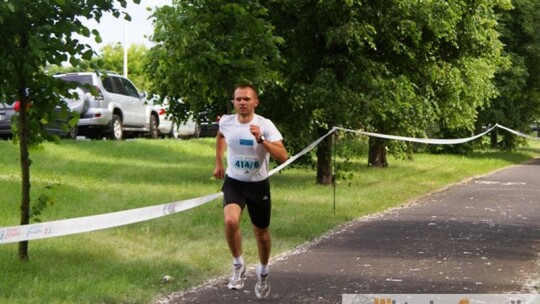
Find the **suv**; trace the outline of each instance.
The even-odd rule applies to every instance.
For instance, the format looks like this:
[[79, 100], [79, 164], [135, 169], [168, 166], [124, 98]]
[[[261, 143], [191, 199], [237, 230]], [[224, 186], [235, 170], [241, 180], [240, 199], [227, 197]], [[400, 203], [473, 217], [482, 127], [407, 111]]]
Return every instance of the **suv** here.
[[[140, 93], [132, 82], [126, 78], [114, 73], [81, 72], [77, 73], [58, 74], [53, 77], [66, 81], [80, 83], [79, 88], [83, 90], [85, 98], [79, 100], [79, 105], [75, 106], [80, 114], [78, 129], [79, 133], [93, 137], [106, 137], [117, 140], [124, 138], [125, 134], [129, 132], [147, 135], [152, 138], [158, 138], [159, 115], [155, 107], [146, 105], [144, 94]], [[97, 96], [91, 95], [88, 85], [93, 86], [98, 92]]]

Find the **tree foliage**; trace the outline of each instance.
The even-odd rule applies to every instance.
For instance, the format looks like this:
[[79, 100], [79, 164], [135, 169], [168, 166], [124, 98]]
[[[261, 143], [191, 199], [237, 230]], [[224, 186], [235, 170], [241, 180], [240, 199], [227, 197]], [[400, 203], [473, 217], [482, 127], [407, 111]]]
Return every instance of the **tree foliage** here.
[[[144, 64], [148, 49], [144, 44], [133, 44], [127, 49], [128, 69], [128, 77], [139, 89], [146, 90], [150, 88], [150, 82], [146, 74], [145, 68]], [[101, 55], [93, 57], [89, 63], [87, 69], [91, 70], [97, 68], [106, 71], [112, 71], [121, 74], [124, 68], [124, 46], [118, 42], [114, 44], [106, 44], [101, 50]]]
[[256, 84], [263, 93], [265, 87], [279, 78], [272, 66], [280, 60], [278, 46], [282, 40], [273, 34], [273, 27], [266, 19], [268, 10], [256, 1], [244, 0], [231, 2], [224, 0], [188, 0], [186, 1], [177, 1], [173, 7], [169, 6], [158, 8], [154, 15], [155, 32], [152, 38], [157, 44], [150, 51], [147, 67], [150, 76], [153, 80], [152, 93], [175, 100], [183, 99], [183, 104], [172, 104], [171, 111], [178, 117], [185, 118], [187, 106], [195, 113], [210, 111], [213, 115], [228, 112], [233, 86], [241, 82], [250, 82]]
[[[91, 47], [72, 37], [74, 32], [85, 37], [94, 36], [97, 42], [101, 41], [98, 31], [91, 31], [80, 21], [84, 18], [100, 20], [104, 13], [110, 12], [118, 18], [121, 14], [120, 8], [115, 7], [115, 2], [103, 0], [59, 0], [51, 1], [15, 0], [5, 0], [0, 3], [0, 41], [3, 46], [0, 50], [0, 94], [9, 104], [16, 100], [20, 101], [21, 109], [14, 124], [20, 148], [21, 176], [22, 187], [21, 198], [21, 225], [28, 224], [30, 211], [30, 169], [29, 148], [51, 138], [41, 127], [56, 118], [54, 108], [58, 106], [65, 108], [61, 113], [66, 113], [66, 107], [60, 101], [60, 96], [71, 96], [68, 91], [70, 85], [57, 80], [46, 74], [44, 67], [48, 64], [60, 65], [67, 60], [75, 67], [80, 59], [90, 60], [93, 53]], [[19, 247], [19, 255], [21, 259], [28, 259], [28, 242], [22, 242]], [[126, 0], [115, 1], [125, 8], [127, 4]], [[138, 4], [139, 0], [132, 0]]]
[[[532, 123], [540, 119], [540, 35], [540, 2], [532, 0], [513, 0], [514, 8], [507, 12], [501, 13], [501, 19], [499, 27], [501, 34], [501, 40], [505, 45], [504, 53], [510, 62], [498, 71], [495, 81], [500, 94], [487, 108], [481, 111], [477, 126], [499, 123], [513, 129], [527, 131]], [[504, 150], [516, 148], [519, 143], [517, 137], [510, 133], [502, 132], [502, 140], [498, 140], [496, 136], [493, 136], [493, 146]]]
[[[289, 105], [275, 108], [279, 116], [286, 116], [291, 130], [298, 130], [293, 117], [299, 118], [306, 126], [304, 135], [321, 134], [317, 129], [327, 130], [334, 125], [406, 136], [423, 136], [429, 127], [455, 129], [459, 128], [472, 129], [479, 108], [495, 95], [496, 91], [491, 81], [498, 65], [502, 63], [500, 54], [502, 46], [497, 37], [495, 7], [508, 8], [509, 1], [424, 1], [402, 0], [367, 1], [268, 1], [272, 6], [269, 10], [278, 35], [285, 39], [284, 46], [280, 49], [287, 64], [281, 67], [287, 72], [282, 91], [272, 101], [286, 100]], [[385, 140], [371, 139], [370, 164], [385, 166]]]

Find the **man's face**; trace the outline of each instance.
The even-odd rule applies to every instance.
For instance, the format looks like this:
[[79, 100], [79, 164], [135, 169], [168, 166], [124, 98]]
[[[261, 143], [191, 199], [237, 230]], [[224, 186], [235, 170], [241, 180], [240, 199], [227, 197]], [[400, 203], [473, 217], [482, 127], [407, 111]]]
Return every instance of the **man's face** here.
[[234, 101], [233, 99], [234, 107], [239, 115], [248, 115], [254, 112], [254, 109], [258, 106], [259, 102], [258, 98], [257, 98], [255, 93], [252, 89], [248, 87], [249, 88], [237, 88], [234, 93]]

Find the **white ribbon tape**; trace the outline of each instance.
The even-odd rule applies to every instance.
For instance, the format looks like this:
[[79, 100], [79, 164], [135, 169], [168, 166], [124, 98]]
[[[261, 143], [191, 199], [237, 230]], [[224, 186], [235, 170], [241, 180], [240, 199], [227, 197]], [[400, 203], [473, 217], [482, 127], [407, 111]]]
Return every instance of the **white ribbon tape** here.
[[269, 172], [269, 176], [270, 176], [276, 173], [281, 170], [300, 157], [304, 155], [310, 151], [314, 148], [325, 138], [333, 133], [338, 128], [334, 127], [329, 132], [310, 144], [300, 152], [294, 156], [288, 159], [288, 160], [277, 167], [273, 169]]
[[[191, 209], [222, 197], [223, 193], [218, 193], [197, 198], [153, 206], [91, 216], [26, 225], [6, 227], [0, 227], [0, 245], [9, 243], [55, 237], [98, 230], [126, 225], [149, 220], [157, 218]], [[389, 135], [348, 129], [336, 127], [332, 128], [328, 133], [313, 142], [300, 152], [269, 172], [269, 176], [273, 175], [313, 149], [325, 138], [338, 130], [362, 134], [367, 136], [429, 144], [458, 144], [470, 141], [478, 138], [498, 127], [517, 135], [531, 139], [540, 140], [509, 128], [497, 124], [484, 132], [471, 137], [459, 139], [441, 139], [415, 138]]]
[[98, 230], [120, 226], [149, 220], [184, 211], [204, 204], [220, 197], [224, 194], [220, 192], [215, 194], [192, 199], [153, 206], [140, 208], [117, 212], [84, 217], [18, 226], [6, 227], [0, 228], [0, 244], [47, 238], [67, 235]]
[[489, 129], [484, 132], [471, 137], [466, 138], [454, 139], [441, 139], [421, 138], [417, 138], [398, 136], [389, 135], [355, 130], [341, 128], [337, 128], [337, 129], [349, 132], [359, 133], [368, 136], [396, 140], [406, 141], [419, 143], [430, 144], [438, 144], [442, 145], [455, 144], [459, 144], [474, 140], [485, 135], [493, 130], [497, 125], [495, 125]]
[[519, 136], [529, 139], [534, 140], [540, 140], [540, 138], [538, 137], [532, 137], [523, 133], [511, 129], [498, 124], [496, 124], [496, 126], [507, 131]]

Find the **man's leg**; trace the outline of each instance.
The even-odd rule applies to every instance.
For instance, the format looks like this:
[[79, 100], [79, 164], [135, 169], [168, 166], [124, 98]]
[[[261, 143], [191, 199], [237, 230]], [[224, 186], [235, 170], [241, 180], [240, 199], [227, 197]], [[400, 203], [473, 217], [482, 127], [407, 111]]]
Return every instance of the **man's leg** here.
[[269, 230], [269, 228], [259, 228], [253, 225], [253, 228], [257, 242], [260, 264], [257, 270], [257, 278], [258, 280], [255, 286], [255, 294], [257, 298], [265, 298], [269, 296], [270, 290], [270, 286], [268, 276], [268, 264], [270, 255], [271, 245], [271, 240]]
[[259, 260], [261, 265], [268, 265], [270, 255], [271, 247], [271, 239], [268, 226], [267, 228], [259, 228], [253, 225], [253, 229], [257, 243], [258, 252], [259, 256]]
[[225, 234], [226, 238], [230, 251], [234, 258], [240, 257], [242, 254], [242, 241], [240, 228], [239, 224], [240, 218], [242, 211], [240, 206], [236, 204], [229, 204], [224, 207], [224, 212]]
[[234, 259], [233, 274], [228, 284], [228, 288], [237, 290], [243, 288], [246, 270], [242, 257], [242, 244], [241, 233], [239, 225], [239, 221], [242, 210], [240, 206], [236, 204], [229, 204], [224, 207], [224, 212], [225, 234], [227, 242]]

